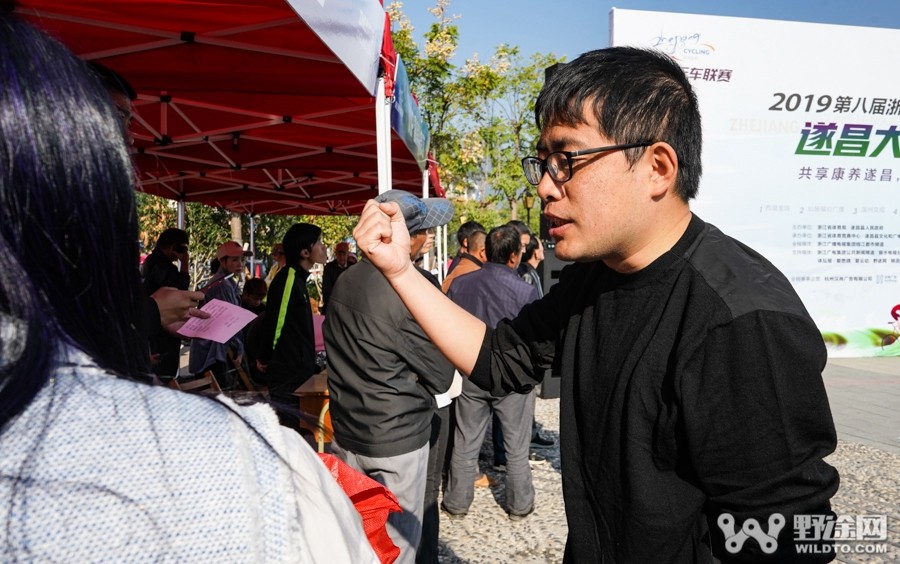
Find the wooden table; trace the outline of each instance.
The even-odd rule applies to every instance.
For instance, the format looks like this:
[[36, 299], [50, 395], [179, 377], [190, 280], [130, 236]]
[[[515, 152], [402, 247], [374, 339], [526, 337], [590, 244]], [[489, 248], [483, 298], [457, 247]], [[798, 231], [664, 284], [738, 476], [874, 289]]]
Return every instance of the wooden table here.
[[315, 375], [295, 390], [292, 394], [299, 397], [299, 408], [301, 412], [300, 427], [311, 432], [317, 444], [319, 452], [323, 452], [325, 443], [332, 442], [333, 432], [329, 410], [329, 394], [327, 384], [327, 369]]

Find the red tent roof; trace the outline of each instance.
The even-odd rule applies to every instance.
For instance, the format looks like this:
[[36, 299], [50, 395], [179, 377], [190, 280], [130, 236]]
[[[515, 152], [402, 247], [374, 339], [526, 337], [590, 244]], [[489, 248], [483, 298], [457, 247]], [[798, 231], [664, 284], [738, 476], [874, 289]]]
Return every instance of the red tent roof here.
[[[342, 0], [328, 3], [334, 14], [320, 11], [317, 3], [310, 3], [322, 37], [284, 0], [137, 0], [23, 0], [18, 10], [88, 60], [98, 60], [126, 77], [139, 93], [132, 133], [135, 139], [135, 158], [142, 190], [170, 198], [197, 201], [242, 212], [306, 214], [325, 213], [358, 213], [365, 201], [378, 193], [374, 74], [380, 62], [396, 60], [389, 34], [374, 26], [390, 25], [376, 0]], [[421, 194], [422, 173], [409, 149], [395, 134], [392, 141], [392, 185]], [[325, 42], [335, 38], [352, 43], [341, 47], [355, 59], [344, 63]], [[432, 189], [441, 194], [435, 171], [431, 171]]]

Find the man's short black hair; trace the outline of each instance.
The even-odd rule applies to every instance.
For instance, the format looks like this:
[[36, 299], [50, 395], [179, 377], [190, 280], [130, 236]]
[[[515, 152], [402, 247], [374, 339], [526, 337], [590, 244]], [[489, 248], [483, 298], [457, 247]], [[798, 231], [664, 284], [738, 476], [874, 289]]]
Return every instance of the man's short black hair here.
[[477, 231], [486, 232], [485, 228], [481, 224], [476, 221], [468, 221], [461, 224], [457, 231], [457, 240], [460, 247], [462, 247], [465, 240]]
[[517, 230], [519, 234], [527, 234], [531, 236], [532, 234], [530, 229], [525, 223], [520, 220], [511, 220], [506, 223], [513, 227]]
[[522, 259], [523, 262], [530, 261], [538, 247], [538, 238], [532, 233], [529, 242], [525, 248], [523, 252]]
[[485, 245], [487, 258], [489, 262], [501, 264], [507, 264], [511, 256], [521, 252], [521, 241], [519, 232], [513, 225], [505, 224], [494, 228], [488, 233]]
[[168, 228], [160, 234], [156, 242], [154, 249], [164, 249], [170, 246], [183, 245], [187, 245], [189, 242], [189, 237], [186, 231], [176, 228]]
[[267, 294], [267, 285], [264, 279], [254, 277], [246, 280], [242, 291], [242, 295], [250, 296], [254, 297], [265, 298]]
[[[555, 125], [577, 126], [586, 122], [586, 112], [597, 120], [599, 132], [613, 143], [666, 142], [673, 148], [678, 158], [678, 173], [675, 186], [676, 194], [686, 203], [696, 196], [702, 171], [701, 156], [702, 132], [698, 101], [690, 82], [678, 63], [660, 51], [630, 47], [614, 47], [587, 52], [569, 63], [557, 67], [549, 75], [535, 105], [535, 119], [540, 130]], [[645, 147], [625, 150], [626, 157], [633, 165], [644, 152]]]

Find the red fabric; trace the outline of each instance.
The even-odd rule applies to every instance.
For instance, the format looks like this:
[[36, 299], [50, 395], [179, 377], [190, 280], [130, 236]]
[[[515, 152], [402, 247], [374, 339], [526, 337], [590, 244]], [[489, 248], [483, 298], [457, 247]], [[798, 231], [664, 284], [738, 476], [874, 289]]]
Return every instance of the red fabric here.
[[431, 190], [437, 197], [446, 197], [440, 181], [439, 172], [439, 165], [431, 153], [429, 153], [427, 165], [428, 167], [428, 177]]
[[389, 14], [385, 13], [384, 21], [383, 40], [381, 54], [382, 65], [384, 66], [385, 94], [388, 99], [394, 96], [394, 86], [396, 70], [397, 53], [393, 45], [391, 33], [391, 24]]
[[[243, 213], [262, 214], [359, 214], [366, 200], [377, 195], [377, 146], [375, 132], [375, 98], [285, 0], [164, 0], [144, 1], [98, 0], [21, 0], [15, 10], [83, 57], [103, 63], [123, 75], [138, 92], [137, 117], [131, 127], [141, 191], [177, 200], [194, 201]], [[421, 171], [405, 144], [394, 134], [392, 144], [392, 187], [421, 193]], [[384, 39], [380, 56], [392, 81], [396, 56], [390, 37], [389, 18], [384, 14]]]
[[363, 520], [363, 529], [376, 554], [384, 564], [393, 563], [400, 554], [400, 549], [393, 543], [385, 528], [388, 514], [402, 510], [395, 496], [383, 485], [352, 468], [336, 457], [330, 454], [320, 453], [319, 455], [337, 482], [348, 496]]

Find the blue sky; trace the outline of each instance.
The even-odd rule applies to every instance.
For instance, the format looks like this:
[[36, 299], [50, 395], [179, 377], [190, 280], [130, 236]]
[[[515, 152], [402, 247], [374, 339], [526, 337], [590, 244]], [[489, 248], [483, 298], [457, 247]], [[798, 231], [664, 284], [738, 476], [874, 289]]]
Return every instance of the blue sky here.
[[[503, 43], [519, 46], [526, 57], [535, 52], [565, 55], [569, 61], [585, 51], [609, 46], [609, 12], [612, 7], [628, 9], [758, 18], [900, 29], [900, 0], [693, 0], [673, 1], [651, 0], [451, 0], [450, 13], [459, 15], [460, 45], [453, 63], [460, 65], [476, 51], [482, 61], [487, 61], [497, 45]], [[426, 10], [434, 4], [433, 0], [404, 0], [403, 9], [415, 28], [415, 35], [421, 46], [423, 34], [436, 19]], [[810, 49], [820, 50], [825, 57], [830, 45], [812, 45]], [[892, 54], [882, 53], [887, 60]]]

